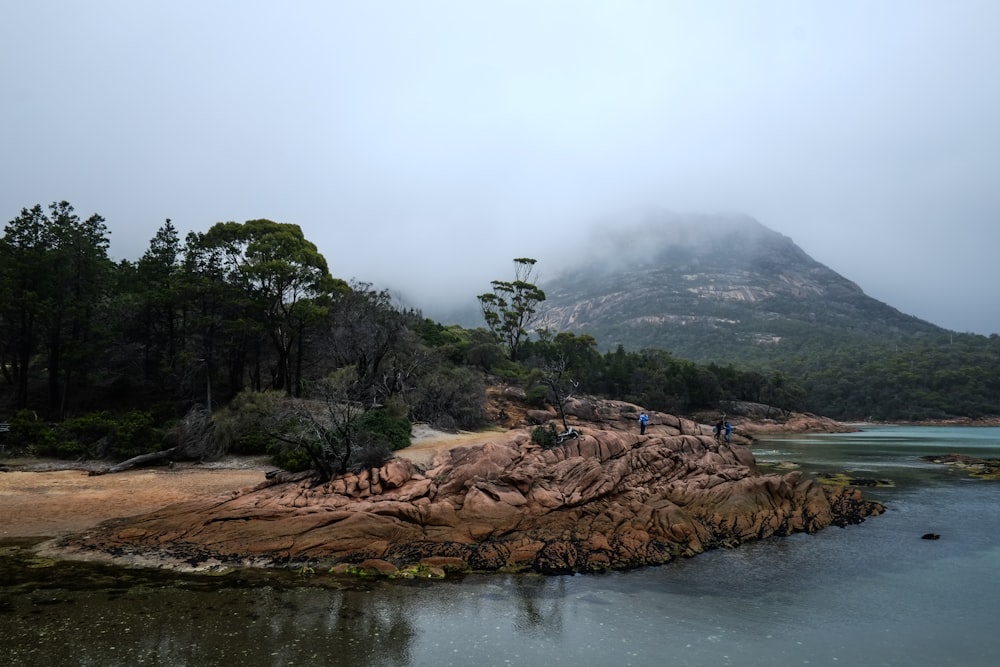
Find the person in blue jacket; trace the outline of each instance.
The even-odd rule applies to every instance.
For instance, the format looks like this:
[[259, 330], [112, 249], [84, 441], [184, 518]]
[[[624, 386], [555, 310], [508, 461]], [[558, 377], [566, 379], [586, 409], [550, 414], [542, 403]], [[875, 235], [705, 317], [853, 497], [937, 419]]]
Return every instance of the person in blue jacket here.
[[639, 418], [640, 426], [640, 434], [643, 435], [645, 434], [646, 428], [648, 421], [648, 416], [645, 412], [641, 413]]
[[727, 445], [731, 444], [732, 427], [728, 420], [725, 424], [725, 440]]

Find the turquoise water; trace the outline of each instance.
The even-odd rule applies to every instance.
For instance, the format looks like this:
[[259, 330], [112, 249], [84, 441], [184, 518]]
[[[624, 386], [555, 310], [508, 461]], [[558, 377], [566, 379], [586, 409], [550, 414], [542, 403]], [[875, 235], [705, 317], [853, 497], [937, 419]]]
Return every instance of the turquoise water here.
[[[974, 481], [947, 467], [919, 461], [926, 454], [957, 453], [1000, 458], [1000, 428], [877, 427], [860, 433], [770, 439], [753, 447], [762, 465], [795, 460], [805, 473], [845, 471], [857, 476], [891, 479], [897, 486], [865, 491], [888, 505], [888, 512], [861, 525], [741, 546], [658, 567], [614, 574], [558, 577], [478, 575], [442, 582], [343, 582], [318, 575], [309, 577], [251, 575], [221, 579], [141, 573], [125, 576], [118, 570], [88, 566], [59, 575], [55, 569], [23, 571], [0, 588], [0, 664], [27, 665], [507, 665], [555, 667], [565, 665], [1000, 665], [1000, 482]], [[936, 542], [919, 539], [928, 531], [942, 535]]]

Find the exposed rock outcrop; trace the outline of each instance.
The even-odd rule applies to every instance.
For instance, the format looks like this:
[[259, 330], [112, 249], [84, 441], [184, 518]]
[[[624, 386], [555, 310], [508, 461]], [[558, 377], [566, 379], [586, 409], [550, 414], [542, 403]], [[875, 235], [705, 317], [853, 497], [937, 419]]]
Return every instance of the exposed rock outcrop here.
[[[721, 401], [719, 407], [737, 431], [750, 437], [767, 434], [796, 433], [834, 433], [857, 432], [857, 426], [810, 413], [790, 412], [765, 404], [743, 401]], [[718, 416], [708, 414], [703, 416], [710, 420]]]
[[985, 459], [962, 454], [927, 455], [920, 458], [925, 461], [940, 464], [946, 464], [968, 473], [970, 477], [986, 480], [995, 480], [1000, 479], [1000, 459]]
[[801, 478], [801, 473], [759, 475], [749, 448], [719, 444], [704, 432], [709, 427], [658, 414], [644, 437], [638, 434], [629, 404], [580, 404], [572, 406], [572, 414], [588, 411], [597, 428], [585, 426], [582, 437], [545, 450], [532, 443], [527, 430], [512, 431], [487, 444], [452, 449], [438, 456], [426, 471], [397, 457], [380, 468], [344, 476], [318, 487], [303, 479], [273, 479], [254, 488], [215, 498], [173, 505], [146, 515], [107, 522], [91, 532], [60, 540], [61, 552], [105, 553], [152, 562], [272, 565], [299, 563], [361, 564], [368, 561], [399, 568], [437, 557], [478, 570], [530, 570], [548, 573], [594, 571], [662, 563], [709, 549], [761, 538], [860, 522], [884, 509], [855, 489], [824, 486]]

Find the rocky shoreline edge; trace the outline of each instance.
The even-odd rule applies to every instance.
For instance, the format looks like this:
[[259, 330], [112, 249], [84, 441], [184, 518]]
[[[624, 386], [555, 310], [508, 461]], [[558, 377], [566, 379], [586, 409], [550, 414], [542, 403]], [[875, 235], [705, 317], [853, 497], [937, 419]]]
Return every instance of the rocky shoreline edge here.
[[583, 436], [545, 449], [531, 441], [529, 429], [513, 429], [483, 443], [442, 450], [425, 469], [400, 456], [375, 469], [349, 474], [317, 486], [308, 476], [283, 474], [249, 489], [171, 505], [144, 515], [107, 521], [84, 533], [56, 538], [39, 547], [40, 553], [53, 557], [103, 560], [131, 566], [165, 567], [189, 571], [224, 571], [231, 568], [264, 567], [403, 577], [441, 577], [456, 571], [485, 571], [557, 573], [598, 572], [654, 565], [749, 541], [854, 524], [884, 511], [883, 505], [865, 498], [858, 489], [825, 485], [798, 473], [761, 474], [748, 446], [716, 442], [701, 424], [664, 414], [651, 414], [653, 426], [644, 436], [635, 432], [636, 407], [616, 401], [575, 406], [583, 424]]

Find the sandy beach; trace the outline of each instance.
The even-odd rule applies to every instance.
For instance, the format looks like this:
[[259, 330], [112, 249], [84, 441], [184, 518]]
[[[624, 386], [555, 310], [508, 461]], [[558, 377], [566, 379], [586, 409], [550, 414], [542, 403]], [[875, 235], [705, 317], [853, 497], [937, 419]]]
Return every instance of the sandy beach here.
[[182, 464], [173, 467], [128, 471], [116, 474], [92, 476], [85, 470], [24, 471], [14, 470], [0, 473], [0, 538], [39, 536], [55, 536], [84, 530], [107, 519], [129, 516], [151, 511], [170, 504], [201, 496], [214, 495], [254, 486], [265, 480], [265, 471], [272, 468], [258, 463], [232, 461], [229, 467], [210, 467]]
[[[0, 462], [0, 539], [20, 537], [49, 537], [83, 531], [105, 520], [150, 512], [170, 504], [204, 496], [218, 495], [257, 485], [265, 481], [265, 473], [275, 468], [264, 458], [229, 458], [209, 463], [178, 463], [173, 466], [141, 469], [106, 475], [90, 475], [87, 465], [74, 469], [56, 469], [73, 464], [68, 462], [21, 460]], [[465, 445], [480, 443], [503, 434], [499, 431], [446, 433], [421, 425], [415, 425], [411, 446], [395, 453], [427, 468], [439, 451]]]

